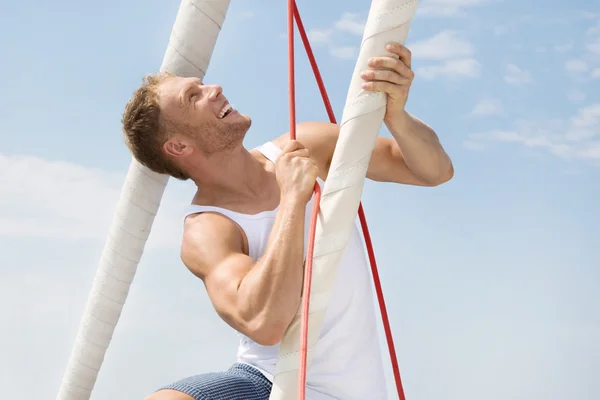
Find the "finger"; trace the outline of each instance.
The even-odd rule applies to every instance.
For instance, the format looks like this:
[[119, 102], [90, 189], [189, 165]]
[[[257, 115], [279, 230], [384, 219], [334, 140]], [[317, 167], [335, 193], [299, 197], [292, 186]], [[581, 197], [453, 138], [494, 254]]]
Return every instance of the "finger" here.
[[410, 79], [402, 76], [396, 72], [391, 70], [369, 70], [361, 72], [361, 79], [368, 81], [385, 81], [396, 84], [410, 84]]
[[284, 153], [280, 156], [288, 161], [289, 161], [295, 158], [305, 158], [303, 159], [309, 158], [310, 155], [308, 149], [297, 149], [286, 153]]
[[295, 151], [295, 150], [304, 148], [304, 147], [299, 141], [295, 140], [290, 140], [285, 147], [284, 146], [283, 152], [287, 153]]
[[309, 150], [305, 148], [301, 148], [303, 149], [298, 149], [288, 153], [289, 157], [301, 157], [308, 158], [310, 155]]
[[394, 71], [403, 77], [411, 80], [414, 79], [414, 73], [405, 63], [400, 60], [389, 57], [377, 57], [370, 59], [368, 65], [375, 69], [385, 69]]
[[386, 46], [386, 50], [392, 53], [397, 55], [402, 62], [410, 69], [412, 62], [412, 54], [410, 50], [405, 46], [399, 43], [392, 42]]
[[406, 90], [406, 86], [402, 86], [395, 84], [383, 81], [367, 81], [360, 86], [365, 90], [369, 91], [384, 92], [389, 94], [393, 94], [401, 92], [402, 90]]

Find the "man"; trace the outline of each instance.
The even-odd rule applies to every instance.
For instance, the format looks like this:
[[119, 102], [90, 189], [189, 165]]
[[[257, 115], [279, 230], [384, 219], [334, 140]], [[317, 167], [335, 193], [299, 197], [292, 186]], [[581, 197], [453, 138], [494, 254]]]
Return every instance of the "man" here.
[[[297, 127], [297, 141], [290, 140], [287, 133], [255, 149], [247, 150], [242, 143], [251, 125], [250, 118], [231, 108], [219, 85], [205, 85], [197, 79], [167, 75], [148, 77], [129, 102], [123, 117], [125, 139], [134, 156], [151, 170], [185, 180], [190, 178], [199, 187], [185, 218], [181, 257], [188, 269], [203, 281], [216, 312], [241, 335], [236, 363], [227, 371], [196, 375], [164, 387], [149, 396], [145, 400], [268, 399], [280, 342], [287, 327], [300, 307], [307, 233], [315, 181], [325, 181], [339, 132], [338, 125], [319, 122], [303, 123]], [[378, 400], [387, 399], [381, 355], [377, 339], [375, 309], [372, 299], [370, 274], [359, 233], [355, 228], [340, 264], [338, 277], [308, 372], [307, 399]], [[410, 50], [394, 42], [386, 49], [399, 57], [380, 57], [370, 60], [369, 69], [362, 74], [364, 90], [386, 92], [388, 99], [384, 121], [394, 139], [378, 137], [366, 177], [376, 181], [435, 187], [453, 177], [453, 166], [432, 129], [406, 112], [405, 107], [413, 77]]]

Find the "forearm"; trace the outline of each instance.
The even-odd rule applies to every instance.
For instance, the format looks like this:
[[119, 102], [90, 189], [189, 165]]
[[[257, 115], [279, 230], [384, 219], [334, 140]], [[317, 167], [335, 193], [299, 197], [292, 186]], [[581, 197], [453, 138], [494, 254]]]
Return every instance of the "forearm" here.
[[430, 127], [405, 111], [404, 112], [386, 122], [387, 127], [397, 143], [402, 153], [403, 158], [406, 165], [417, 177], [426, 182], [433, 184], [445, 181], [452, 173], [453, 168], [452, 163], [442, 146], [435, 131]]
[[303, 281], [304, 238], [305, 218], [305, 204], [294, 201], [286, 201], [282, 199], [269, 239], [265, 252], [241, 283], [238, 293], [238, 297], [245, 315], [245, 320], [253, 320], [260, 328], [269, 330], [268, 336], [282, 334], [293, 318], [299, 308]]

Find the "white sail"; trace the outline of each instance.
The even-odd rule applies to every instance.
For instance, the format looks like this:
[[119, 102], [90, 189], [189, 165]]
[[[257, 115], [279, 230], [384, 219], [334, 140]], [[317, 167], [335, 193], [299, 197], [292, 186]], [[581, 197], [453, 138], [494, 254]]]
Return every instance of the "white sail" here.
[[[99, 371], [126, 299], [168, 180], [167, 176], [154, 173], [141, 165], [134, 158], [131, 163], [101, 258], [97, 272], [79, 328], [70, 359], [57, 396], [58, 400], [89, 400]], [[209, 65], [213, 50], [229, 7], [230, 0], [182, 0], [173, 28], [161, 69], [179, 76], [191, 76], [203, 78]]]
[[[382, 123], [387, 101], [386, 94], [366, 92], [361, 89], [360, 72], [368, 68], [368, 58], [390, 54], [385, 51], [385, 45], [393, 41], [405, 44], [410, 24], [417, 8], [418, 0], [373, 0], [365, 28], [360, 51], [350, 84], [342, 119], [340, 133], [333, 157], [328, 177], [324, 185], [316, 233], [313, 263], [312, 289], [310, 295], [308, 358], [308, 370], [310, 371], [311, 351], [316, 343], [337, 273], [339, 262], [349, 239], [359, 206], [368, 164]], [[270, 400], [298, 400], [298, 378], [300, 347], [301, 315], [297, 314], [288, 329], [281, 344]]]

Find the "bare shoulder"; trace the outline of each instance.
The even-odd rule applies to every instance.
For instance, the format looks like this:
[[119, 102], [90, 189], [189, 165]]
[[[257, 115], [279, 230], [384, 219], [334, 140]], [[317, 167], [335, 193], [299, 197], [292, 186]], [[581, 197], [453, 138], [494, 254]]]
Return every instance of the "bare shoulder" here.
[[[330, 151], [332, 154], [339, 135], [339, 125], [326, 122], [303, 122], [298, 124], [296, 130], [296, 139], [306, 147], [308, 148], [312, 155], [324, 155]], [[283, 149], [290, 140], [289, 132], [278, 137], [272, 142], [282, 149]]]
[[241, 332], [246, 332], [247, 328], [243, 319], [240, 315], [240, 307], [238, 291], [245, 277], [253, 267], [256, 262], [248, 255], [241, 228], [230, 219], [219, 213], [206, 212], [186, 218], [181, 253], [182, 260], [189, 270], [203, 281], [208, 295], [218, 315], [233, 328]]
[[[337, 141], [339, 134], [339, 125], [326, 122], [314, 122], [303, 122], [298, 124], [296, 130], [296, 139], [306, 147], [318, 165], [320, 170], [326, 176]], [[272, 142], [282, 150], [290, 140], [289, 132], [287, 132], [277, 138]]]
[[238, 226], [228, 218], [220, 214], [211, 212], [204, 212], [199, 214], [188, 216], [185, 221], [180, 255], [183, 262], [192, 273], [204, 281], [213, 271], [214, 267], [234, 253], [242, 254], [245, 250], [244, 238]]

